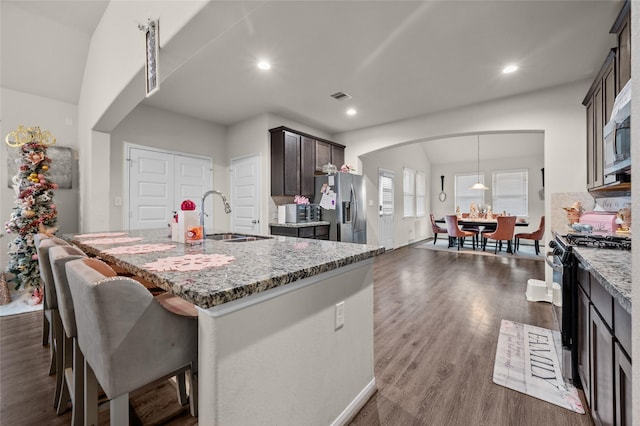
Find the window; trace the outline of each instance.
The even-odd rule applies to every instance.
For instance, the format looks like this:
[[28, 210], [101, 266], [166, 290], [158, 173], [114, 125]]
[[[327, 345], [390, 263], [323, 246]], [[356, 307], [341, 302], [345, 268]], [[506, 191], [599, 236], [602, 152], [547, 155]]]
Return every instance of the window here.
[[499, 171], [493, 172], [492, 188], [493, 192], [493, 209], [494, 213], [505, 212], [510, 215], [523, 216], [528, 216], [528, 170], [512, 170], [508, 171]]
[[457, 174], [454, 176], [455, 182], [455, 206], [460, 208], [460, 212], [469, 212], [471, 202], [474, 202], [478, 206], [484, 205], [485, 197], [485, 191], [483, 190], [469, 189], [475, 184], [479, 181], [479, 182], [484, 184], [484, 174], [470, 173], [468, 174]]
[[403, 217], [415, 217], [415, 178], [416, 174], [415, 170], [408, 168], [404, 168], [403, 173], [403, 184], [404, 206], [404, 210]]
[[393, 215], [394, 208], [393, 197], [393, 173], [391, 172], [380, 170], [379, 173], [379, 216], [389, 216]]
[[425, 217], [426, 189], [426, 178], [425, 174], [421, 172], [417, 172], [416, 175], [416, 217]]

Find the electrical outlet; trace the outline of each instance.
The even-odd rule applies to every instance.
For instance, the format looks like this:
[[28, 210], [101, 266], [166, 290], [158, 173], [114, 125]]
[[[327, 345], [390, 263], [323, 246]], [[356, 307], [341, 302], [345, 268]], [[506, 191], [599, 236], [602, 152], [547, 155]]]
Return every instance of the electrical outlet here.
[[345, 302], [343, 301], [337, 304], [336, 303], [335, 316], [335, 329], [337, 330], [343, 327], [344, 326], [345, 316]]
[[118, 196], [116, 196], [114, 200], [114, 205], [120, 207], [118, 206], [122, 206], [122, 198]]

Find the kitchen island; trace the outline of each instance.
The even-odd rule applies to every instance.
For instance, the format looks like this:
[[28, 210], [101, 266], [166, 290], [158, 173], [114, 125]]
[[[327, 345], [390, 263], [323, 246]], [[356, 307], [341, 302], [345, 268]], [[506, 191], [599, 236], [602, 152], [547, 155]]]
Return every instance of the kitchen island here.
[[[66, 237], [82, 249], [141, 277], [197, 306], [199, 326], [199, 425], [268, 424], [344, 424], [376, 390], [373, 372], [373, 258], [384, 251], [382, 247], [275, 236], [267, 239], [238, 242], [207, 240], [202, 244], [191, 246], [170, 241], [167, 230], [128, 231], [126, 238], [140, 238], [123, 244], [100, 244], [99, 239]], [[182, 257], [191, 255], [219, 255], [230, 263], [195, 271], [150, 271], [149, 264], [170, 257]], [[176, 245], [170, 249], [139, 254], [108, 254], [110, 248], [141, 245]]]

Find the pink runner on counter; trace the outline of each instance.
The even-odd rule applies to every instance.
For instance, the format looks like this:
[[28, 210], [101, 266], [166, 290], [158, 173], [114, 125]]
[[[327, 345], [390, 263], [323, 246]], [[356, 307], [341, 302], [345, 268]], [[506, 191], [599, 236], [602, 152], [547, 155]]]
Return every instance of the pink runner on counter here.
[[196, 271], [208, 268], [224, 266], [235, 260], [235, 257], [218, 254], [213, 254], [209, 255], [201, 254], [192, 254], [182, 256], [162, 258], [152, 262], [144, 264], [143, 267], [152, 271], [156, 271], [160, 272], [165, 271]]
[[104, 250], [103, 252], [111, 255], [128, 254], [141, 254], [155, 252], [164, 251], [172, 249], [176, 247], [176, 245], [170, 244], [138, 244], [140, 245], [126, 246], [116, 247]]
[[95, 245], [121, 244], [126, 243], [142, 241], [144, 239], [141, 237], [120, 237], [116, 238], [100, 238], [82, 241], [84, 244]]
[[75, 238], [98, 238], [113, 237], [127, 235], [127, 233], [125, 232], [110, 232], [106, 233], [96, 233], [84, 234], [76, 235]]

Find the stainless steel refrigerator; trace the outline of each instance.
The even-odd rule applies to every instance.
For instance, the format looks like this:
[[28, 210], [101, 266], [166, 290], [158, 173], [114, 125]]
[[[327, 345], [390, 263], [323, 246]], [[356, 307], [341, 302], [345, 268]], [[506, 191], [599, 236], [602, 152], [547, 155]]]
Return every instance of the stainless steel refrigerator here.
[[327, 188], [335, 193], [335, 202], [330, 206], [336, 208], [321, 208], [321, 220], [330, 222], [330, 240], [366, 244], [366, 222], [365, 189], [363, 176], [346, 173], [338, 173], [334, 175], [315, 177], [315, 203], [328, 206], [326, 197], [322, 204], [323, 195], [327, 196]]

